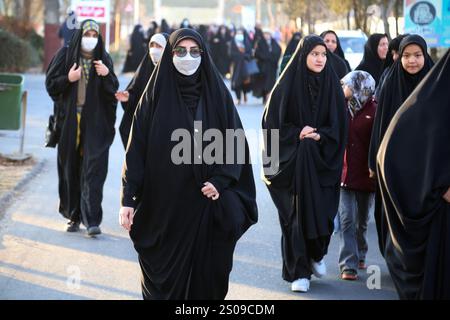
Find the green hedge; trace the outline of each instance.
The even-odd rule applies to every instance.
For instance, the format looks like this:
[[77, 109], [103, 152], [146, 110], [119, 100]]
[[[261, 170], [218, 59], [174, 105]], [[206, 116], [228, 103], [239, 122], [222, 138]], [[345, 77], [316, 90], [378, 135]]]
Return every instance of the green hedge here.
[[31, 44], [4, 30], [0, 28], [0, 72], [18, 72], [20, 73], [25, 71], [35, 63], [39, 62], [39, 55], [35, 49], [33, 48]]

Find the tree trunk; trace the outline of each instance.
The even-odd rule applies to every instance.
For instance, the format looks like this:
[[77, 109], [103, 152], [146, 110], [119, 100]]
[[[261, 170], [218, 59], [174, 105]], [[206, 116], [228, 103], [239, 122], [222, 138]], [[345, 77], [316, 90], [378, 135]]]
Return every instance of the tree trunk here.
[[31, 18], [31, 11], [33, 2], [31, 1], [26, 1], [24, 2], [23, 13], [23, 21], [27, 26], [30, 22]]
[[59, 0], [45, 0], [45, 27], [44, 34], [45, 32], [44, 55], [44, 70], [46, 70], [52, 58], [60, 47], [61, 43], [58, 34], [59, 29], [60, 25], [59, 23], [60, 11]]
[[399, 9], [399, 5], [400, 1], [396, 0], [395, 2], [394, 11], [395, 18], [396, 32], [396, 36], [400, 35], [399, 34], [399, 24], [398, 22], [400, 14]]
[[347, 29], [349, 30], [351, 29], [350, 22], [350, 9], [347, 13], [346, 19], [347, 25]]

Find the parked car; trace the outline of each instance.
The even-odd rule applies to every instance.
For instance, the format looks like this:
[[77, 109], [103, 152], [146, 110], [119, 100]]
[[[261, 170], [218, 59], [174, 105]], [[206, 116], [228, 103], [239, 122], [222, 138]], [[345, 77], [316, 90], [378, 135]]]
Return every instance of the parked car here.
[[361, 61], [363, 57], [364, 51], [364, 46], [368, 38], [365, 33], [360, 30], [341, 30], [335, 32], [338, 36], [347, 61], [348, 61], [353, 71], [358, 65]]

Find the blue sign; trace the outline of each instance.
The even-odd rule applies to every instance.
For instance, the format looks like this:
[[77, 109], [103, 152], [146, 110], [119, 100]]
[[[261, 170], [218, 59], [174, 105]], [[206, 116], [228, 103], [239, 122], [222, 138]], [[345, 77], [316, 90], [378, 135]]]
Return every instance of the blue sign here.
[[404, 0], [404, 6], [405, 26], [404, 31], [405, 33], [418, 34], [422, 36], [430, 47], [450, 47], [450, 0]]

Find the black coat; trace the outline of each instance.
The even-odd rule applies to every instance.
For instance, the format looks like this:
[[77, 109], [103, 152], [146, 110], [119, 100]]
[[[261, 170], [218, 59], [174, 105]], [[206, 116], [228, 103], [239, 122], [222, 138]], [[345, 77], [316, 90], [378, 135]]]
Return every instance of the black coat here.
[[403, 104], [394, 117], [386, 132], [378, 153], [378, 178], [381, 188], [388, 226], [388, 231], [385, 252], [386, 262], [400, 298], [405, 299], [450, 299], [450, 205], [441, 197], [450, 186], [450, 150], [448, 142], [450, 138], [449, 122], [450, 116], [450, 96], [448, 88], [450, 81], [450, 50], [446, 54]]
[[[173, 153], [179, 142], [173, 140], [174, 131], [182, 129], [191, 135], [187, 140], [198, 146], [202, 145], [198, 139], [191, 139], [194, 134], [194, 119], [202, 122], [203, 130], [214, 128], [225, 134], [225, 129], [238, 129], [242, 126], [231, 96], [220, 75], [212, 63], [208, 50], [199, 34], [192, 29], [179, 29], [171, 35], [162, 58], [149, 82], [149, 86], [135, 112], [129, 145], [127, 149], [122, 180], [122, 205], [137, 208], [130, 236], [138, 253], [145, 284], [144, 297], [150, 299], [224, 299], [228, 289], [228, 277], [231, 270], [234, 247], [238, 239], [257, 219], [255, 186], [246, 142], [243, 147], [247, 151], [244, 164], [207, 164], [203, 161], [195, 165], [196, 155], [182, 153], [188, 159], [180, 164], [173, 163]], [[193, 38], [203, 50], [201, 65], [195, 75], [186, 78], [177, 72], [172, 61], [172, 49], [182, 38]], [[201, 189], [208, 180], [220, 191], [220, 198], [214, 202], [202, 195]]]
[[60, 104], [59, 116], [61, 129], [57, 158], [58, 162], [59, 194], [60, 201], [59, 212], [68, 219], [78, 216], [81, 211], [82, 222], [87, 226], [99, 226], [102, 218], [102, 210], [101, 206], [103, 186], [107, 175], [109, 148], [113, 141], [115, 135], [116, 105], [115, 94], [118, 88], [118, 81], [115, 74], [112, 61], [105, 49], [100, 35], [94, 54], [94, 60], [101, 60], [108, 68], [110, 72], [105, 78], [97, 75], [93, 63], [90, 72], [89, 81], [86, 91], [86, 101], [82, 111], [80, 129], [81, 136], [82, 158], [80, 163], [80, 152], [76, 149], [77, 129], [77, 102], [78, 82], [70, 83], [68, 79], [69, 70], [75, 63], [79, 64], [82, 33], [82, 27], [75, 35], [70, 45], [61, 49], [53, 59], [47, 71], [46, 78], [46, 88], [52, 99]]

